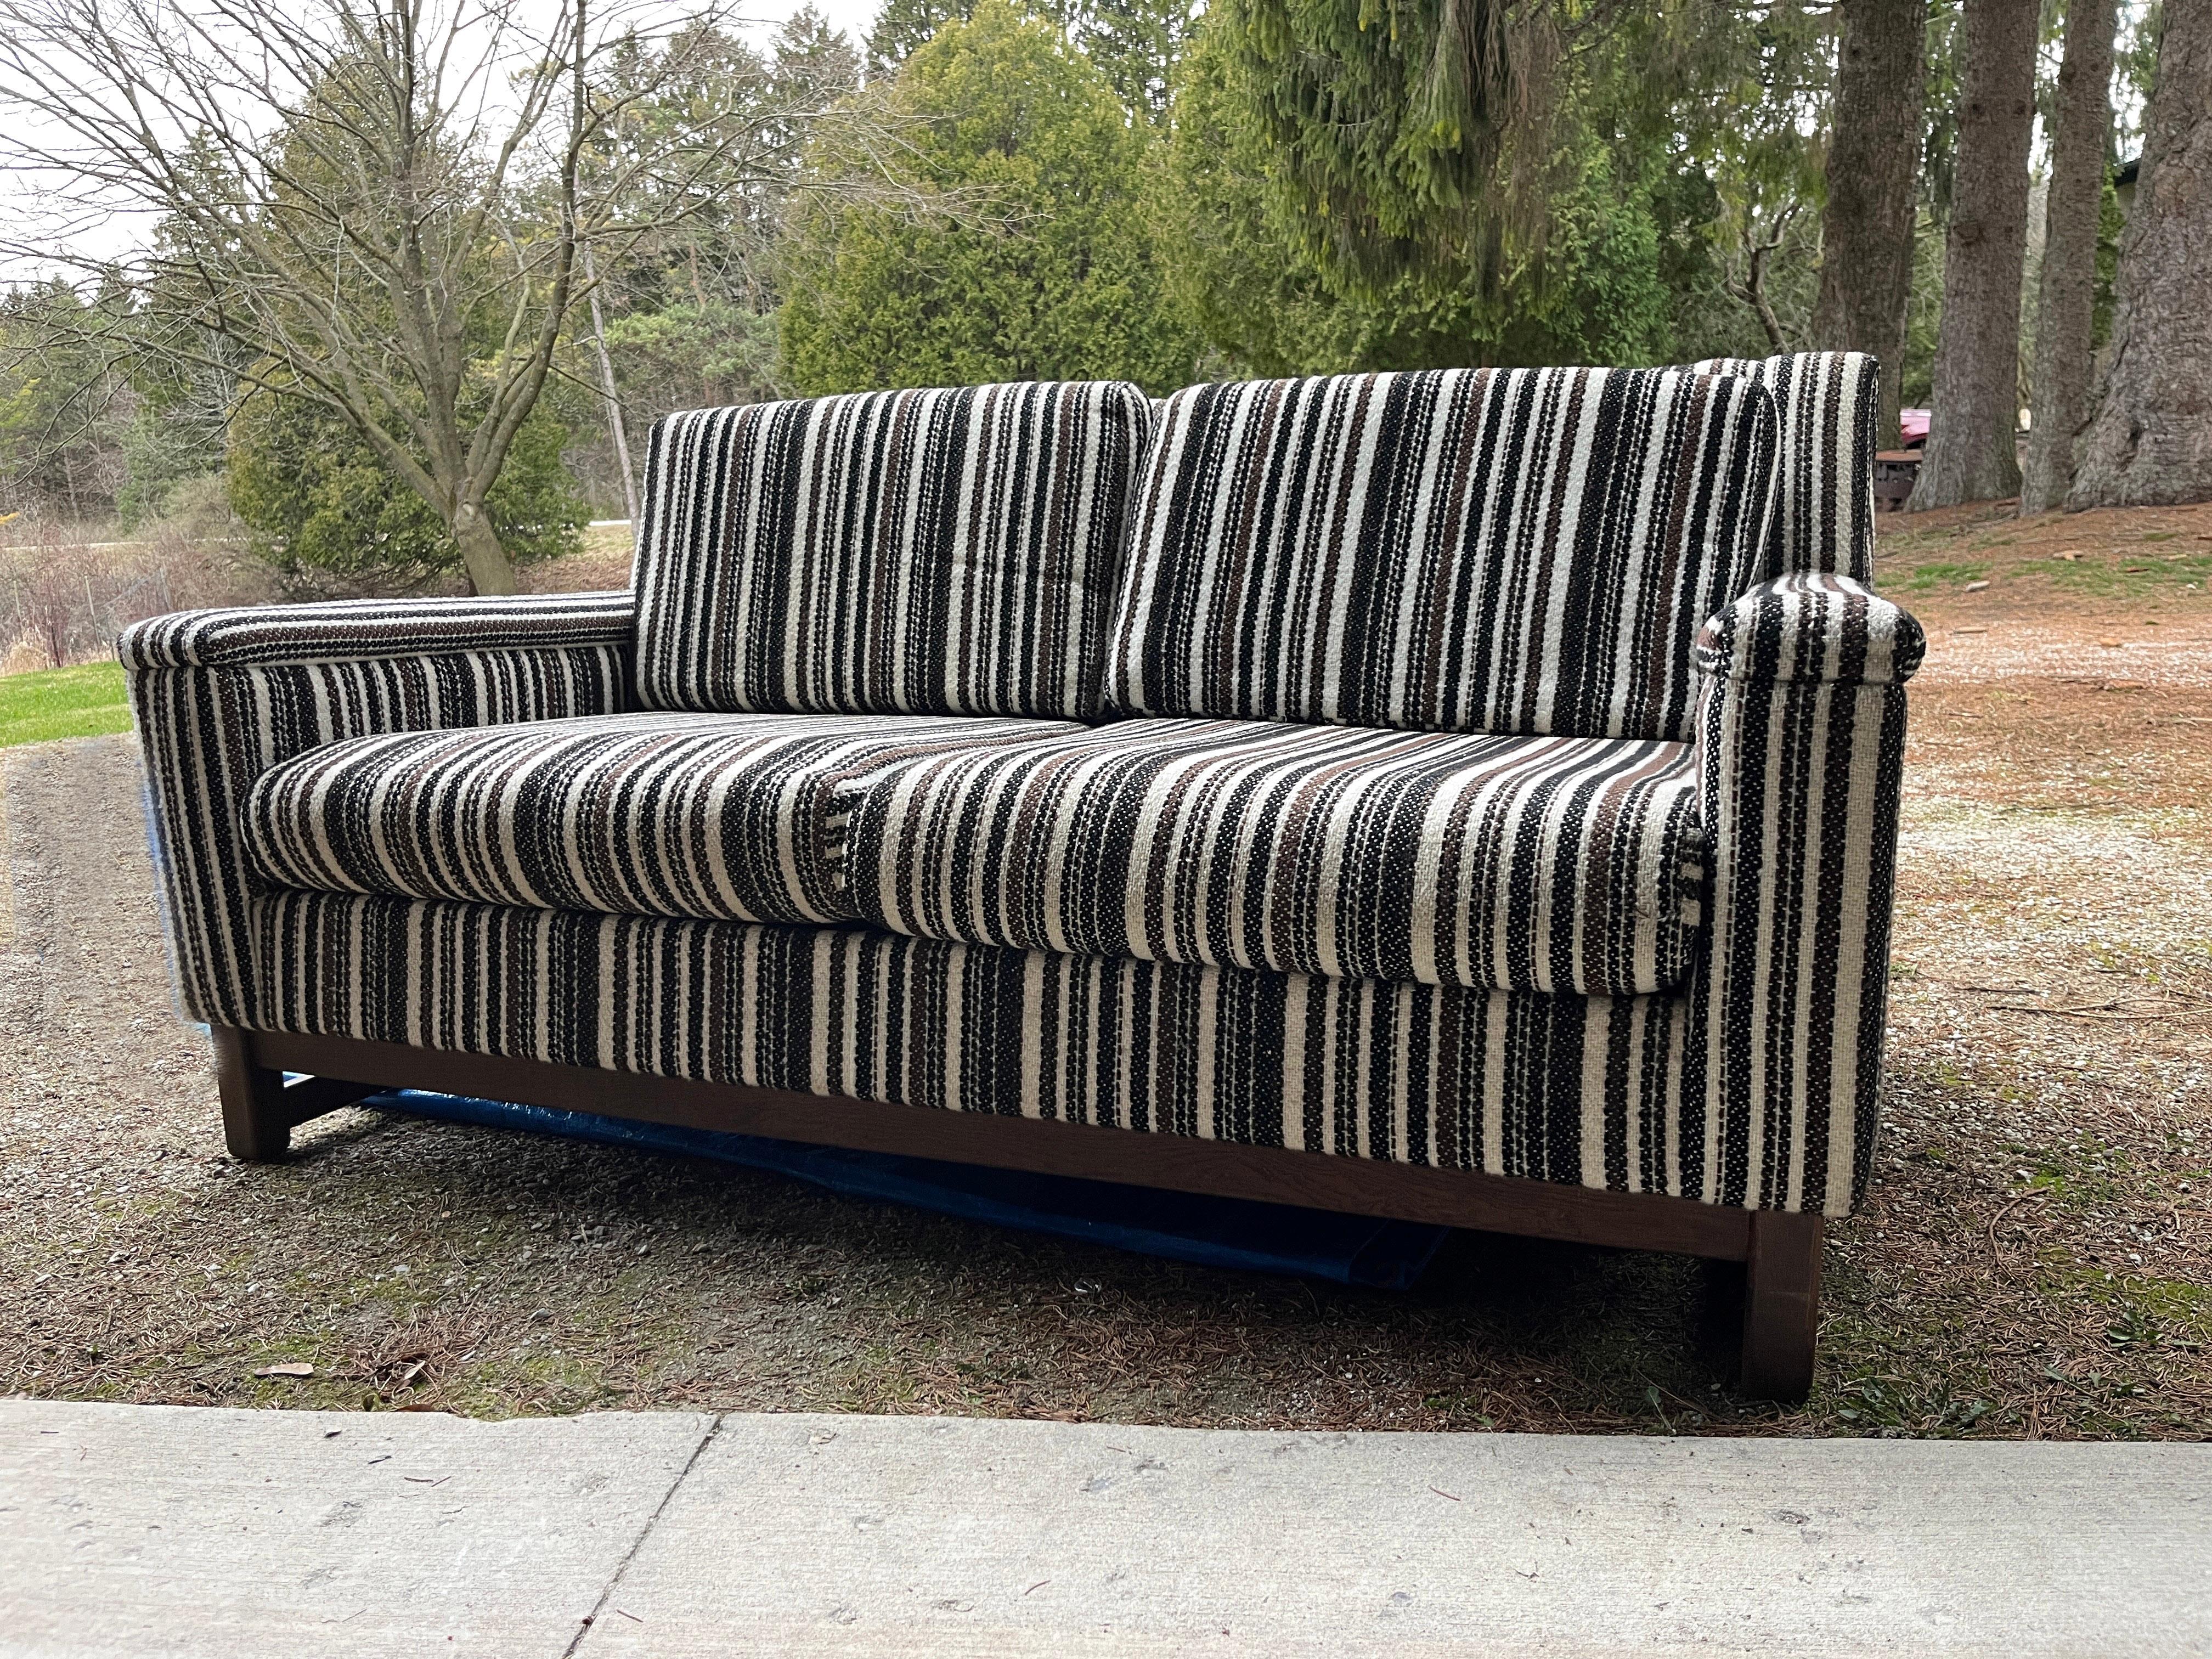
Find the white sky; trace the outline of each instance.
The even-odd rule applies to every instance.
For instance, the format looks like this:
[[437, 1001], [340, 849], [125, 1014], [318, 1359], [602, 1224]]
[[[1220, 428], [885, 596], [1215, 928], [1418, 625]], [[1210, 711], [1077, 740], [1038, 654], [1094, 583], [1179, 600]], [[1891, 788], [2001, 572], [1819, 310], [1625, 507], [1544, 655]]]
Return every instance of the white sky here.
[[[111, 214], [91, 214], [77, 218], [67, 240], [76, 251], [94, 258], [118, 258], [139, 244], [146, 234], [149, 216], [119, 211]], [[11, 237], [32, 225], [50, 223], [51, 202], [38, 202], [33, 180], [0, 168], [0, 225]], [[811, 0], [815, 9], [848, 37], [856, 52], [861, 49], [882, 0]], [[764, 44], [807, 0], [750, 0], [740, 13]], [[692, 9], [680, 0], [651, 1], [623, 9], [642, 26], [679, 24]], [[0, 260], [0, 285], [41, 276], [50, 269], [44, 261]], [[20, 112], [10, 112], [10, 118], [21, 118]]]

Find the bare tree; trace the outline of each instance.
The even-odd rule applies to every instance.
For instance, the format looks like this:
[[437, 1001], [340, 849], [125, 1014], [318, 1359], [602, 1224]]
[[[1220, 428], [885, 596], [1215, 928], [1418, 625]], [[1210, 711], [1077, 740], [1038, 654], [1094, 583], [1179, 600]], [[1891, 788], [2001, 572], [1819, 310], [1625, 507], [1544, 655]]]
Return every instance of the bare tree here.
[[1766, 290], [1766, 276], [1771, 258], [1780, 247], [1802, 204], [1791, 201], [1775, 215], [1763, 236], [1757, 233], [1751, 214], [1741, 216], [1737, 226], [1741, 263], [1732, 255], [1724, 269], [1723, 283], [1727, 292], [1753, 310], [1767, 339], [1770, 351], [1779, 356], [1791, 349], [1788, 338]]
[[1915, 185], [1925, 90], [1928, 0], [1838, 0], [1838, 46], [1828, 154], [1820, 285], [1814, 315], [1812, 343], [1820, 348], [1867, 351], [1882, 364], [1878, 431], [1886, 447], [1899, 443], [1899, 409], [1915, 231]]
[[1955, 192], [1946, 247], [1942, 308], [1934, 370], [1929, 436], [1908, 508], [1917, 510], [2016, 495], [2021, 485], [2017, 452], [2020, 307], [2024, 264], [2039, 5], [2037, 0], [1964, 0], [1964, 64], [1960, 94]]
[[14, 635], [28, 641], [52, 668], [66, 667], [81, 646], [97, 637], [99, 620], [91, 587], [96, 566], [88, 549], [79, 544], [44, 540], [16, 548], [5, 572]]
[[[587, 0], [0, 0], [0, 165], [40, 185], [50, 210], [34, 235], [0, 239], [0, 255], [129, 286], [141, 299], [129, 348], [198, 364], [222, 356], [246, 387], [314, 400], [338, 412], [443, 520], [476, 592], [513, 592], [515, 575], [485, 507], [513, 442], [557, 365], [569, 308], [591, 292], [583, 254], [596, 246], [602, 270], [647, 236], [762, 178], [785, 179], [816, 111], [765, 106], [756, 95], [718, 101], [711, 78], [690, 82], [684, 124], [624, 124], [625, 111], [691, 76], [685, 42], [714, 38], [715, 0], [658, 50], [641, 52], [629, 19], [586, 15]], [[90, 222], [119, 214], [152, 217], [162, 227], [152, 246], [120, 261], [82, 252]], [[626, 73], [612, 84], [597, 70], [618, 52]]]
[[2110, 94], [2118, 0], [2070, 0], [2058, 87], [2051, 173], [2045, 208], [2045, 234], [2039, 281], [2031, 404], [2033, 421], [2026, 457], [2020, 511], [2025, 515], [2061, 506], [2073, 481], [2075, 439], [2090, 409], [2097, 244], [2112, 121]]
[[2077, 472], [2067, 506], [2152, 505], [2212, 500], [2212, 3], [2189, 0], [2166, 5], [2154, 86], [2146, 114], [2140, 178], [2130, 216], [2122, 238], [2112, 335], [2101, 368], [2093, 417], [2075, 447]]

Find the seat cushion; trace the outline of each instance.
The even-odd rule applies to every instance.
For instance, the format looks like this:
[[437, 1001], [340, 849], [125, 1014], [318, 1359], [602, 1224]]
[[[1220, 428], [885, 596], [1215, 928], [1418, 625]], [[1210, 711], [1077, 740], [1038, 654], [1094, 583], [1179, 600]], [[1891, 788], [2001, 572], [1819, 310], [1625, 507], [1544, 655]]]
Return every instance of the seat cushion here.
[[883, 775], [858, 801], [848, 853], [852, 900], [860, 917], [917, 937], [1070, 952], [1498, 989], [1628, 994], [1664, 990], [1682, 977], [1696, 943], [1704, 851], [1688, 746], [1647, 740], [1497, 737], [1230, 721], [1143, 719], [995, 752], [975, 749], [922, 757]]
[[907, 716], [713, 715], [626, 714], [495, 727], [366, 737], [314, 747], [258, 779], [243, 809], [247, 842], [259, 878], [283, 888], [479, 901], [536, 908], [721, 920], [817, 923], [852, 918], [840, 863], [851, 794], [883, 771], [921, 756], [1082, 730], [1065, 723]]
[[860, 394], [672, 415], [653, 428], [637, 564], [639, 702], [648, 708], [730, 711], [904, 712], [1085, 718], [1099, 707], [1104, 645], [1137, 470], [1152, 431], [1151, 403], [1135, 386], [1115, 382], [1049, 382]]
[[1174, 394], [1146, 465], [1109, 664], [1108, 703], [1114, 711], [1519, 734], [1687, 739], [1695, 677], [1691, 646], [1701, 623], [1756, 579], [1770, 497], [1776, 421], [1770, 395], [1747, 380], [1656, 370], [1547, 369], [1422, 371], [1197, 386]]

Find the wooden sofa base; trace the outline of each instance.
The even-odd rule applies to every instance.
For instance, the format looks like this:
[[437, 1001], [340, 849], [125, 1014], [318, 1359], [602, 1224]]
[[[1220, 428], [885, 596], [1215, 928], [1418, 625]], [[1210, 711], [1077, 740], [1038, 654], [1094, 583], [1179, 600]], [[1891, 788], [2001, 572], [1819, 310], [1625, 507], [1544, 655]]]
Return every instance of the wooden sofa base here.
[[[1820, 1216], [1751, 1211], [1664, 1196], [1626, 1194], [1533, 1180], [1019, 1117], [951, 1112], [333, 1037], [215, 1029], [214, 1037], [228, 1146], [242, 1161], [282, 1158], [295, 1126], [386, 1089], [414, 1088], [648, 1121], [1593, 1244], [1689, 1254], [1743, 1265], [1742, 1392], [1791, 1402], [1804, 1398], [1813, 1378], [1822, 1233]], [[285, 1071], [309, 1074], [287, 1086]]]

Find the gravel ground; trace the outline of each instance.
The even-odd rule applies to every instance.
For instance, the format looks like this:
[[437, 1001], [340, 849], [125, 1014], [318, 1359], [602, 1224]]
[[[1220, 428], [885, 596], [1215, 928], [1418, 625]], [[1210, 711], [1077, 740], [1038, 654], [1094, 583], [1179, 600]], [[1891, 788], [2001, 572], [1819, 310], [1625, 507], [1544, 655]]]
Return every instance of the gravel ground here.
[[[2211, 509], [2011, 521], [1984, 510], [1923, 520], [1884, 542], [1885, 582], [1929, 622], [1936, 649], [1917, 690], [1900, 882], [1890, 1099], [1868, 1208], [1830, 1231], [1821, 1377], [1808, 1406], [1788, 1414], [1730, 1398], [1710, 1269], [1686, 1260], [1457, 1235], [1415, 1291], [1395, 1296], [1194, 1268], [839, 1198], [751, 1170], [352, 1110], [308, 1126], [287, 1165], [241, 1167], [224, 1157], [203, 1040], [171, 1012], [130, 738], [39, 744], [0, 756], [0, 1390], [58, 1397], [521, 1413], [610, 1405], [961, 1413], [1218, 1425], [2212, 1437], [2212, 743]], [[253, 1375], [284, 1361], [313, 1365], [304, 1379]], [[2185, 555], [2139, 570], [2146, 545]]]

